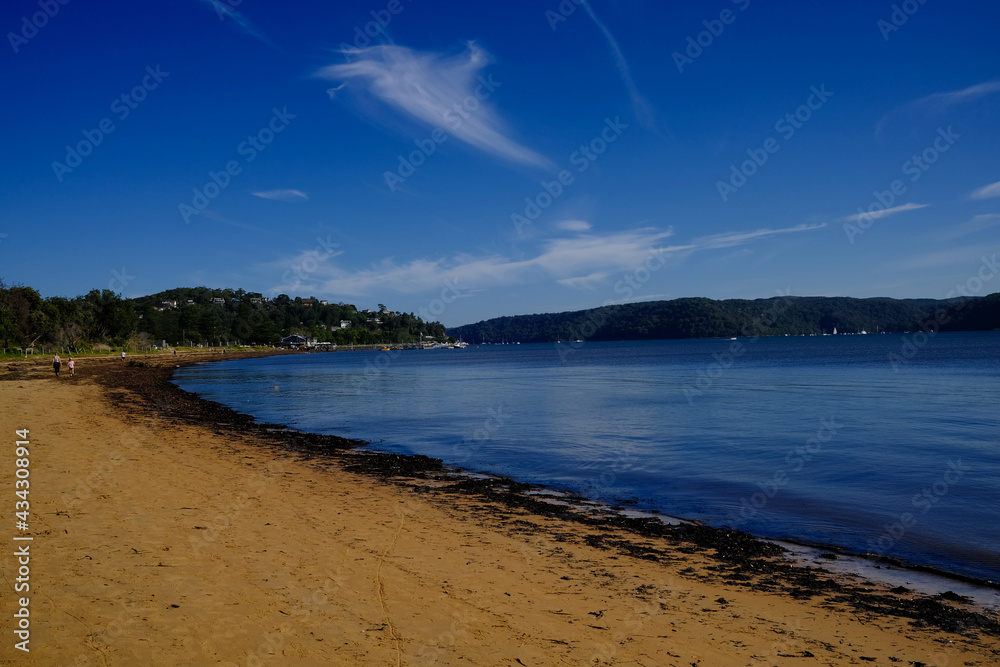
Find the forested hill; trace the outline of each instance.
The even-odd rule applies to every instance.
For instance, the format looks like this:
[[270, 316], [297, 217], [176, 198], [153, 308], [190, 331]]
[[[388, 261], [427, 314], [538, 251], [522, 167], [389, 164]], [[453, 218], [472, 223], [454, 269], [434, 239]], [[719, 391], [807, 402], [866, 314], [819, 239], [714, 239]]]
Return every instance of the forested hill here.
[[429, 335], [442, 341], [446, 336], [444, 326], [437, 322], [426, 322], [411, 313], [393, 312], [380, 304], [377, 311], [359, 309], [352, 305], [280, 294], [273, 299], [239, 289], [179, 288], [132, 299], [123, 298], [109, 290], [95, 290], [74, 298], [55, 297], [43, 298], [34, 288], [18, 285], [8, 287], [0, 280], [0, 351], [43, 349], [82, 351], [113, 346], [142, 351], [165, 341], [171, 345], [273, 344], [289, 334], [340, 344], [400, 343], [416, 342]]
[[449, 335], [470, 343], [491, 342], [542, 342], [583, 340], [628, 340], [814, 334], [832, 333], [835, 327], [838, 333], [914, 331], [921, 328], [938, 330], [990, 330], [1000, 328], [1000, 292], [983, 298], [957, 298], [949, 300], [828, 297], [780, 297], [752, 300], [713, 300], [706, 298], [692, 298], [613, 305], [583, 311], [502, 317], [448, 329]]

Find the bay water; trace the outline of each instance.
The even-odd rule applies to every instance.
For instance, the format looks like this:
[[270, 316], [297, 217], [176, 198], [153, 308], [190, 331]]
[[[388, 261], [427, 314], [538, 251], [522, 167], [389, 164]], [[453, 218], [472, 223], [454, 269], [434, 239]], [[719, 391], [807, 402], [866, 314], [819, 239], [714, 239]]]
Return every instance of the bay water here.
[[1000, 582], [1000, 332], [919, 334], [908, 334], [493, 345], [456, 349], [314, 353], [202, 364], [177, 370], [174, 380], [180, 387], [263, 420], [301, 430], [367, 440], [378, 450], [432, 456], [469, 471], [494, 473], [570, 491], [611, 504], [738, 528], [764, 537], [838, 546], [853, 552], [879, 554], [965, 576]]

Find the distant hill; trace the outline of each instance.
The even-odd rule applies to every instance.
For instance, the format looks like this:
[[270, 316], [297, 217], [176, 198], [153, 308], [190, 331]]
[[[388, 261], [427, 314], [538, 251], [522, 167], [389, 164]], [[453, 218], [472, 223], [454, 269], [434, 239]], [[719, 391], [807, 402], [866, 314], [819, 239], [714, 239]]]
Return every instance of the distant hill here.
[[948, 300], [832, 297], [776, 297], [757, 300], [692, 298], [613, 305], [582, 311], [502, 317], [448, 329], [448, 335], [471, 343], [490, 342], [543, 342], [585, 340], [631, 340], [811, 334], [873, 332], [906, 332], [928, 327], [945, 330], [990, 330], [1000, 327], [1000, 293], [980, 298], [957, 298]]
[[965, 307], [951, 313], [953, 319], [942, 327], [943, 330], [956, 331], [976, 331], [1000, 329], [1000, 292], [978, 299], [969, 301]]

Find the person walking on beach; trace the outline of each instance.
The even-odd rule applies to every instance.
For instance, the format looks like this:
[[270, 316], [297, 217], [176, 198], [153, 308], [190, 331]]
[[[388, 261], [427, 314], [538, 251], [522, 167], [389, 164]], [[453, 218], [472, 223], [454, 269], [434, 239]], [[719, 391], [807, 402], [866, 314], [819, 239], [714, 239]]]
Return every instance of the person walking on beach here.
[[126, 354], [124, 350], [122, 350], [121, 354], [121, 358], [124, 363], [126, 355]]
[[55, 375], [58, 378], [61, 365], [61, 361], [59, 356], [60, 355], [56, 354], [53, 359], [52, 365], [54, 369]]
[[71, 356], [68, 360], [68, 368], [70, 372], [71, 377], [75, 376], [75, 363]]

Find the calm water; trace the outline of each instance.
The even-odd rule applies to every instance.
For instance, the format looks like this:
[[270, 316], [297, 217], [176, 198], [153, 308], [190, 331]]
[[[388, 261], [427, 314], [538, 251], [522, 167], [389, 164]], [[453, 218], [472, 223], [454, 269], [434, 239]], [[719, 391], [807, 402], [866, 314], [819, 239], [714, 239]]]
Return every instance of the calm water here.
[[[487, 471], [579, 492], [602, 500], [743, 529], [764, 536], [839, 545], [860, 552], [875, 552], [980, 578], [1000, 580], [1000, 334], [991, 332], [924, 336], [880, 335], [602, 343], [487, 346], [457, 350], [312, 354], [208, 364], [180, 370], [175, 379], [180, 386], [264, 420], [304, 430], [370, 440], [381, 450], [429, 455], [473, 471]], [[899, 355], [894, 369], [889, 353]]]

